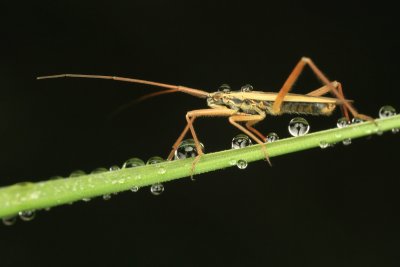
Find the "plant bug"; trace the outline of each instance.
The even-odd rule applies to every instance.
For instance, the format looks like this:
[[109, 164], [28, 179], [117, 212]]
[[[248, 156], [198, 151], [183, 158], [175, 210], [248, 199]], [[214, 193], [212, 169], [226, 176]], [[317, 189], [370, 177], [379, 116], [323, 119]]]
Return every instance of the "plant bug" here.
[[[261, 144], [266, 160], [270, 163], [266, 147], [264, 135], [254, 128], [255, 124], [265, 119], [267, 115], [271, 115], [275, 116], [283, 114], [331, 115], [336, 106], [340, 106], [345, 117], [350, 120], [350, 113], [353, 117], [365, 120], [373, 120], [371, 117], [358, 113], [351, 103], [352, 101], [345, 99], [341, 85], [338, 81], [331, 82], [320, 70], [310, 58], [302, 57], [294, 68], [278, 93], [272, 92], [254, 91], [251, 86], [245, 86], [239, 91], [230, 91], [228, 87], [222, 87], [220, 91], [210, 93], [199, 89], [136, 79], [112, 76], [74, 74], [64, 74], [38, 77], [37, 79], [59, 78], [68, 77], [105, 79], [150, 85], [168, 89], [148, 94], [140, 98], [139, 101], [152, 97], [164, 94], [180, 92], [206, 99], [209, 108], [189, 111], [186, 115], [186, 126], [172, 147], [172, 149], [167, 159], [172, 160], [175, 152], [189, 130], [193, 137], [198, 154], [192, 164], [192, 175], [196, 164], [204, 153], [203, 152], [193, 125], [196, 118], [203, 117], [227, 117], [230, 123], [258, 143]], [[289, 93], [297, 79], [303, 71], [305, 66], [309, 66], [318, 79], [322, 81], [323, 86], [304, 95]], [[323, 97], [328, 93], [332, 94], [335, 97]]]

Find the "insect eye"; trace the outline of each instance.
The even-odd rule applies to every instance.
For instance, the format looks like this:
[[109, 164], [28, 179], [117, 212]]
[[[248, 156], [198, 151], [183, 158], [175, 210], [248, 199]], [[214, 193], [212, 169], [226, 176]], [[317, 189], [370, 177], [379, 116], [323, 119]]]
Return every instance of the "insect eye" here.
[[245, 84], [247, 85], [243, 85], [241, 88], [241, 91], [244, 92], [249, 92], [253, 91], [253, 86], [249, 84]]
[[231, 91], [231, 87], [227, 84], [223, 84], [219, 87], [218, 91], [220, 92], [229, 93]]

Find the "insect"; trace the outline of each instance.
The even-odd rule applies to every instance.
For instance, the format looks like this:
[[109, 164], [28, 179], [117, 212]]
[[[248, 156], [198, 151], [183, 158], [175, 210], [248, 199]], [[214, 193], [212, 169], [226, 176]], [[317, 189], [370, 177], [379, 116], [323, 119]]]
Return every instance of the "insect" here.
[[[266, 137], [254, 127], [257, 123], [265, 119], [267, 115], [271, 115], [275, 116], [283, 114], [331, 115], [336, 107], [340, 106], [345, 117], [349, 120], [350, 114], [354, 117], [364, 120], [373, 120], [371, 117], [358, 113], [351, 103], [352, 101], [345, 99], [341, 84], [336, 81], [331, 82], [320, 70], [310, 58], [302, 57], [294, 68], [278, 93], [272, 92], [254, 91], [250, 85], [242, 87], [240, 91], [230, 91], [228, 87], [220, 87], [221, 90], [216, 92], [208, 92], [198, 89], [143, 80], [112, 76], [73, 74], [64, 74], [38, 77], [37, 79], [59, 78], [66, 77], [105, 79], [134, 83], [145, 84], [165, 88], [166, 90], [156, 92], [148, 94], [142, 97], [141, 100], [160, 95], [178, 92], [185, 93], [200, 98], [206, 99], [209, 109], [192, 110], [186, 113], [186, 120], [187, 124], [174, 144], [170, 153], [167, 159], [171, 161], [180, 144], [189, 131], [191, 132], [198, 154], [192, 164], [192, 175], [196, 164], [204, 154], [193, 125], [195, 120], [200, 117], [227, 117], [230, 123], [258, 143], [261, 144], [266, 160], [270, 163], [265, 143]], [[323, 86], [309, 93], [304, 95], [289, 93], [297, 79], [303, 71], [305, 66], [309, 66], [318, 79], [323, 83]], [[332, 94], [335, 97], [323, 97], [328, 93]]]

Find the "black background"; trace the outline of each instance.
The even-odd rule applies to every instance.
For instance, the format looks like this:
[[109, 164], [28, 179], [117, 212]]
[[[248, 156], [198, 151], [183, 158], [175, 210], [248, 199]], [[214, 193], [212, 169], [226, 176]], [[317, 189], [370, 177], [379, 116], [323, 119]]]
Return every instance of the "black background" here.
[[[323, 1], [319, 4], [270, 1], [260, 4], [243, 1], [92, 1], [39, 1], [16, 4], [4, 0], [1, 5], [0, 116], [0, 187], [22, 181], [40, 181], [55, 175], [67, 176], [74, 169], [90, 170], [122, 163], [133, 155], [145, 160], [154, 155], [166, 156], [185, 124], [184, 116], [186, 111], [205, 107], [204, 100], [181, 94], [174, 94], [146, 101], [108, 121], [107, 116], [121, 105], [151, 91], [152, 87], [101, 80], [67, 79], [36, 81], [35, 76], [62, 73], [76, 73], [116, 75], [182, 85], [213, 91], [224, 82], [235, 88], [250, 82], [257, 90], [277, 91], [301, 56], [309, 56], [333, 80], [342, 81], [347, 98], [353, 99], [360, 112], [376, 117], [381, 106], [389, 104], [399, 108], [398, 64], [399, 58], [398, 12], [394, 5], [359, 1], [343, 4]], [[13, 227], [0, 226], [0, 266], [11, 266], [209, 266], [395, 266], [399, 265], [398, 165], [399, 135], [389, 134], [354, 140], [351, 146], [337, 145], [333, 148], [309, 150], [272, 159], [272, 168], [262, 161], [251, 163], [245, 171], [234, 168], [197, 176], [197, 182], [183, 179], [165, 184], [165, 192], [156, 198], [144, 187], [137, 193], [122, 193], [108, 201], [100, 199], [55, 208], [48, 212], [39, 212], [32, 222], [18, 222]], [[232, 137], [238, 133], [226, 120], [219, 118], [197, 120], [196, 130], [208, 153], [229, 148]], [[258, 127], [264, 133], [276, 131], [282, 139], [287, 136], [287, 124], [292, 116], [265, 119]], [[341, 113], [337, 112], [331, 117], [308, 117], [312, 132], [333, 127]], [[321, 85], [308, 69], [296, 84], [296, 91], [303, 94]]]

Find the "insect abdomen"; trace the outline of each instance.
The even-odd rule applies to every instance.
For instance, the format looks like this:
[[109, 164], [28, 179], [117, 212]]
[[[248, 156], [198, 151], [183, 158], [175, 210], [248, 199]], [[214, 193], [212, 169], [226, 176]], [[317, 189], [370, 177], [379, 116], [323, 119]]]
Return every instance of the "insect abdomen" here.
[[331, 103], [321, 103], [299, 102], [283, 102], [281, 108], [281, 113], [294, 114], [316, 115], [330, 115], [334, 109], [335, 109], [336, 105]]

